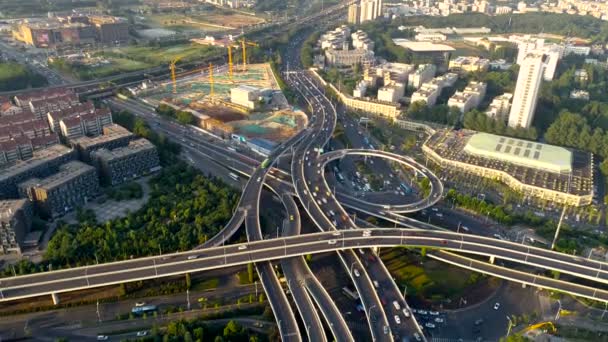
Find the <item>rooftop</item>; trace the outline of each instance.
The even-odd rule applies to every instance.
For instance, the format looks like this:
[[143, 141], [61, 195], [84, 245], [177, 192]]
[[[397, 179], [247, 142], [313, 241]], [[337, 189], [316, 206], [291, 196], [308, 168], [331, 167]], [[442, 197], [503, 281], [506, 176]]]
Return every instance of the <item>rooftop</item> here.
[[450, 46], [443, 44], [439, 44], [428, 42], [423, 42], [411, 41], [406, 39], [400, 38], [396, 38], [392, 41], [397, 45], [416, 52], [450, 52], [456, 50]]
[[487, 157], [515, 164], [557, 173], [566, 173], [572, 171], [572, 152], [566, 148], [519, 139], [506, 137], [485, 133], [478, 133], [471, 136], [464, 149], [468, 153], [480, 156]]
[[[593, 186], [592, 157], [590, 153], [524, 140], [471, 131], [462, 129], [458, 131], [448, 130], [439, 130], [425, 142], [425, 147], [431, 150], [445, 160], [450, 160], [477, 167], [501, 171], [506, 173], [524, 184], [555, 191], [582, 196], [593, 192]], [[538, 159], [534, 158], [535, 152], [539, 152]], [[526, 150], [530, 151], [528, 156], [524, 156]], [[519, 147], [519, 154], [515, 153]], [[507, 146], [511, 147], [508, 151]]]
[[98, 150], [93, 153], [95, 157], [104, 159], [106, 161], [110, 161], [124, 157], [137, 152], [149, 149], [153, 149], [156, 147], [146, 139], [140, 138], [141, 139], [132, 140], [127, 146], [123, 147], [116, 148], [111, 150], [104, 148]]
[[20, 186], [35, 187], [50, 190], [55, 188], [63, 184], [67, 181], [78, 177], [95, 169], [94, 167], [79, 161], [71, 161], [60, 166], [59, 171], [45, 178], [40, 179], [38, 178], [33, 178], [20, 184]]

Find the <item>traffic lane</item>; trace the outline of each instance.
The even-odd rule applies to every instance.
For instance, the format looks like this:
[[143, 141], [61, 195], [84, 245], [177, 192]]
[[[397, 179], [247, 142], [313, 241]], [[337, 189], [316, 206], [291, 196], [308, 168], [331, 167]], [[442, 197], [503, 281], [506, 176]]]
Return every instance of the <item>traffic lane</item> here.
[[[225, 255], [208, 259], [183, 261], [168, 265], [160, 265], [142, 270], [150, 275], [145, 278], [153, 278], [183, 273], [192, 272], [267, 259], [278, 259], [285, 256], [291, 256], [328, 251], [338, 248], [368, 247], [372, 245], [389, 246], [405, 242], [414, 246], [425, 246], [458, 249], [459, 241], [447, 241], [430, 238], [377, 237], [372, 242], [370, 238], [358, 238], [347, 240], [343, 239], [339, 241], [335, 239], [320, 241], [302, 245], [287, 245], [285, 240], [281, 248], [280, 241], [273, 241], [273, 243], [280, 242], [274, 248]], [[88, 286], [95, 284], [111, 284], [139, 280], [133, 274], [134, 270], [127, 270], [114, 274], [107, 274], [82, 278], [70, 279], [59, 282], [30, 284], [31, 286], [3, 289], [4, 300], [24, 295], [32, 296], [54, 292], [63, 292], [83, 287], [83, 282], [89, 281]], [[592, 298], [608, 301], [608, 291], [593, 288]], [[90, 281], [97, 277], [105, 277], [105, 282]]]
[[[310, 248], [310, 244], [321, 242], [337, 244], [338, 240], [346, 246], [350, 246], [354, 243], [365, 246], [372, 244], [407, 244], [417, 246], [425, 245], [463, 251], [496, 256], [500, 258], [511, 259], [517, 262], [527, 257], [529, 261], [537, 257], [526, 254], [522, 254], [505, 248], [498, 249], [494, 246], [478, 244], [471, 244], [463, 239], [468, 235], [457, 235], [453, 233], [436, 234], [438, 232], [387, 229], [369, 230], [373, 236], [387, 237], [383, 239], [365, 239], [362, 231], [349, 230], [327, 234], [319, 233], [287, 238], [283, 241], [279, 240], [268, 240], [257, 242], [253, 245], [232, 245], [206, 250], [206, 256], [221, 256], [226, 253], [230, 258], [240, 250], [240, 254], [266, 252], [273, 248], [280, 249], [281, 245], [299, 244], [295, 247]], [[61, 270], [54, 272], [49, 272], [22, 277], [14, 277], [5, 280], [4, 287], [9, 287], [7, 281], [21, 281], [19, 286], [26, 287], [23, 282], [24, 277], [32, 282], [54, 281], [57, 274], [62, 274]], [[109, 264], [77, 269], [75, 271], [86, 271], [89, 278], [100, 272], [92, 272], [96, 267], [103, 268], [108, 266], [119, 267], [123, 273], [130, 263], [141, 263], [142, 259], [120, 263]], [[145, 268], [162, 267], [161, 263], [156, 264], [155, 260], [162, 259], [162, 256], [143, 260]], [[185, 257], [201, 254], [199, 252], [178, 253], [174, 255], [181, 260]], [[551, 260], [541, 259], [537, 263], [547, 263], [551, 263]], [[500, 246], [502, 241], [496, 239], [495, 243]], [[556, 269], [561, 269], [560, 264], [556, 264]], [[451, 240], [459, 236], [461, 240]], [[190, 261], [180, 261], [181, 263]]]
[[[351, 278], [360, 297], [373, 337], [375, 341], [391, 341], [393, 340], [388, 321], [379, 298], [376, 293], [368, 274], [356, 255], [350, 250], [346, 250], [338, 253], [343, 264]], [[358, 277], [356, 272], [359, 272]]]
[[259, 275], [273, 312], [278, 325], [282, 341], [302, 341], [300, 331], [290, 306], [276, 275], [270, 262], [263, 262], [254, 264]]

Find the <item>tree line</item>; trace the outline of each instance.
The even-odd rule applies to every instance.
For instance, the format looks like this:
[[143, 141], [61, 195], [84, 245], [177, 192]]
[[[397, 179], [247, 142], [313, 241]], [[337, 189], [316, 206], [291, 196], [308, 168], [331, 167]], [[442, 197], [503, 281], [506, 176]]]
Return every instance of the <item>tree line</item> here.
[[206, 178], [182, 162], [166, 167], [150, 181], [150, 199], [141, 209], [122, 218], [118, 218], [101, 224], [92, 223], [88, 220], [74, 225], [60, 224], [58, 229], [49, 242], [45, 259], [54, 266], [72, 266], [95, 262], [103, 262], [121, 260], [133, 257], [188, 250], [218, 233], [229, 220], [238, 200], [239, 195], [220, 180]]
[[31, 87], [41, 87], [47, 85], [47, 80], [42, 75], [35, 73], [28, 69], [25, 65], [13, 62], [0, 62], [0, 91], [9, 91], [23, 89]]

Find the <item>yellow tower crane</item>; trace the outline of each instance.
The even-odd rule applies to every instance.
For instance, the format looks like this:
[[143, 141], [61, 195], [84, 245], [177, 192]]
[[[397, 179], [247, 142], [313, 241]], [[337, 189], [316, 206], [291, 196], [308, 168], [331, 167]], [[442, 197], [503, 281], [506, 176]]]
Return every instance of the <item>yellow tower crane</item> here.
[[232, 50], [232, 45], [229, 44], [227, 47], [228, 49], [228, 58], [229, 74], [229, 78], [231, 82], [233, 78], [233, 69]]
[[170, 64], [170, 68], [172, 81], [173, 89], [173, 94], [176, 94], [177, 92], [176, 82], [175, 69], [175, 64], [183, 58], [183, 56], [179, 56], [171, 61]]
[[252, 46], [260, 46], [256, 43], [254, 42], [246, 41], [244, 38], [240, 40], [240, 41], [242, 49], [243, 65], [243, 71], [246, 71], [247, 69], [247, 60], [246, 47], [247, 45]]

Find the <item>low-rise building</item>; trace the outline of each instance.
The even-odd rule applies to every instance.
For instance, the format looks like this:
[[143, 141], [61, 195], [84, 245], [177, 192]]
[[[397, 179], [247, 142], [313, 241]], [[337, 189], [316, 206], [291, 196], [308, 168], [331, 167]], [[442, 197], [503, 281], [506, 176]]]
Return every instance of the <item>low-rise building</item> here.
[[378, 89], [377, 100], [385, 102], [397, 103], [404, 95], [405, 89], [405, 85], [402, 83], [398, 83], [394, 82], [384, 86]]
[[417, 89], [421, 87], [425, 83], [431, 80], [435, 76], [436, 68], [433, 64], [423, 64], [419, 65], [415, 72], [408, 75], [408, 86]]
[[59, 123], [61, 135], [64, 138], [69, 141], [85, 136], [97, 136], [103, 133], [103, 127], [113, 124], [110, 110], [106, 108], [101, 109], [96, 109], [93, 113], [68, 117], [61, 119]]
[[360, 98], [365, 97], [365, 96], [367, 89], [367, 83], [365, 80], [361, 80], [356, 86], [353, 91], [353, 97], [356, 98]]
[[71, 140], [71, 146], [76, 149], [81, 160], [87, 162], [91, 162], [91, 154], [92, 152], [102, 148], [111, 149], [127, 146], [130, 141], [136, 137], [125, 128], [116, 124], [112, 124], [107, 126], [103, 127], [103, 134], [95, 137], [89, 137], [85, 136]]
[[238, 105], [245, 107], [249, 109], [255, 109], [259, 103], [260, 95], [260, 89], [252, 86], [246, 85], [241, 85], [231, 89], [231, 102]]
[[482, 82], [471, 81], [465, 88], [462, 93], [469, 94], [473, 97], [473, 107], [477, 107], [481, 103], [484, 98], [486, 93], [487, 85], [486, 83]]
[[111, 185], [117, 185], [160, 170], [160, 163], [156, 147], [146, 139], [141, 138], [139, 139], [130, 141], [128, 145], [110, 150], [103, 148], [97, 150], [91, 153], [91, 157], [99, 171], [103, 183]]
[[431, 41], [429, 42], [436, 41], [443, 41], [447, 40], [447, 36], [445, 34], [437, 33], [419, 33], [415, 35], [415, 40], [418, 41]]
[[434, 106], [439, 95], [442, 89], [435, 84], [428, 83], [424, 83], [417, 91], [413, 93], [410, 99], [410, 103], [414, 103], [422, 101], [426, 103], [426, 105], [430, 107]]
[[68, 212], [84, 205], [98, 194], [99, 190], [99, 181], [95, 168], [79, 161], [71, 161], [60, 166], [58, 172], [44, 178], [32, 178], [18, 185], [19, 190], [21, 197], [26, 197], [35, 204], [36, 209], [44, 216], [54, 218], [63, 215]]
[[33, 157], [23, 161], [19, 161], [1, 170], [0, 175], [0, 199], [5, 199], [18, 198], [18, 194], [17, 185], [22, 182], [30, 178], [37, 177], [45, 177], [55, 172], [60, 165], [76, 159], [76, 151], [61, 144], [57, 144], [41, 150], [33, 152]]
[[60, 121], [65, 118], [78, 116], [82, 115], [91, 114], [95, 112], [95, 108], [92, 102], [89, 101], [84, 103], [78, 103], [77, 105], [62, 109], [61, 110], [51, 111], [46, 114], [46, 119], [51, 131], [59, 134], [61, 130], [60, 127]]
[[446, 104], [450, 107], [455, 107], [459, 109], [463, 114], [469, 111], [475, 107], [474, 94], [457, 91], [453, 96], [452, 95]]
[[456, 58], [451, 60], [450, 60], [448, 68], [453, 71], [462, 72], [474, 72], [487, 71], [489, 67], [490, 61], [486, 59], [478, 57], [464, 56], [460, 56]]
[[10, 200], [0, 201], [0, 254], [15, 253], [21, 253], [23, 242], [31, 228], [33, 213], [31, 202], [26, 199], [18, 199], [16, 200]]
[[590, 96], [589, 92], [584, 90], [576, 89], [571, 91], [569, 96], [571, 99], [588, 100], [589, 100]]
[[343, 66], [353, 66], [359, 64], [366, 66], [373, 65], [375, 61], [374, 52], [369, 50], [360, 49], [348, 50], [343, 50], [327, 49], [325, 53], [326, 60], [328, 65]]
[[509, 93], [505, 93], [501, 95], [494, 98], [486, 111], [486, 115], [492, 118], [497, 120], [506, 121], [508, 117], [510, 111], [513, 94]]
[[253, 150], [265, 156], [268, 156], [276, 146], [277, 144], [269, 140], [261, 138], [252, 138], [254, 139], [249, 139], [247, 142], [247, 146]]

